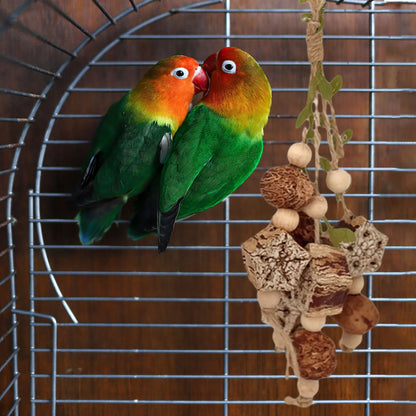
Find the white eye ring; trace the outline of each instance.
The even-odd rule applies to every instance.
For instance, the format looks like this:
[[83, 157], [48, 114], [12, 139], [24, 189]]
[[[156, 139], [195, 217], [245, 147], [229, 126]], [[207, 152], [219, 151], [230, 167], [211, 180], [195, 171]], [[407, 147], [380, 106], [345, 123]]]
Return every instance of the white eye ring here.
[[178, 79], [184, 79], [188, 78], [189, 74], [189, 72], [186, 68], [180, 67], [179, 67], [172, 70], [171, 75], [172, 75]]
[[231, 74], [236, 73], [237, 67], [234, 61], [230, 60], [224, 60], [222, 64], [222, 71], [226, 73]]

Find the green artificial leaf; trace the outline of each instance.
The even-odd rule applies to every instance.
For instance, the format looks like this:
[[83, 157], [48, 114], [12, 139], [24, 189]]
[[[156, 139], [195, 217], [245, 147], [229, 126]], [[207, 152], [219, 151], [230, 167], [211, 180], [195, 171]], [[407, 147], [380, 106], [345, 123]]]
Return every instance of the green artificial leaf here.
[[318, 88], [319, 80], [319, 79], [315, 74], [315, 77], [310, 81], [308, 89], [307, 99], [307, 103], [312, 105], [312, 103], [314, 100], [316, 96], [316, 92]]
[[314, 130], [311, 128], [310, 127], [306, 135], [306, 138], [309, 139], [313, 142], [314, 137], [315, 133], [314, 135]]
[[340, 247], [341, 242], [342, 243], [347, 243], [354, 242], [355, 240], [355, 235], [353, 231], [347, 228], [334, 228], [332, 227], [327, 229], [331, 243], [336, 247]]
[[299, 4], [301, 5], [306, 3], [308, 0], [299, 0]]
[[299, 128], [305, 121], [309, 119], [309, 118], [312, 114], [312, 103], [307, 103], [307, 104], [299, 114], [297, 118], [296, 124], [296, 128]]
[[353, 135], [353, 130], [351, 129], [346, 129], [341, 135], [342, 142], [345, 144], [349, 142], [351, 139]]
[[329, 101], [332, 99], [333, 93], [333, 89], [331, 83], [329, 82], [322, 76], [320, 80], [318, 85], [318, 89], [322, 96], [325, 100]]
[[310, 80], [309, 88], [310, 92], [312, 90], [315, 92], [318, 88], [319, 83], [320, 83], [323, 78], [323, 71], [322, 66], [318, 63], [314, 77]]
[[332, 79], [330, 83], [332, 88], [332, 95], [334, 95], [342, 88], [343, 80], [341, 75], [337, 75]]
[[324, 216], [323, 220], [327, 228], [327, 232], [329, 236], [331, 243], [336, 247], [340, 247], [340, 243], [346, 243], [353, 242], [356, 240], [355, 235], [353, 231], [347, 228], [334, 228]]
[[301, 17], [301, 20], [306, 23], [309, 23], [310, 22], [312, 18], [312, 14], [309, 12], [305, 13], [303, 13]]
[[320, 157], [320, 165], [322, 169], [326, 172], [330, 171], [331, 169], [331, 163], [328, 159], [324, 157]]

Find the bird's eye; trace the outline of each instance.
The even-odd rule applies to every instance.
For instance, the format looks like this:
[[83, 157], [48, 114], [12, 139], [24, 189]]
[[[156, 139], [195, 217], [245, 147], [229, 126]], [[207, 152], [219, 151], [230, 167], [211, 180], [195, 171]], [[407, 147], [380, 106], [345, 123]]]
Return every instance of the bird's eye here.
[[230, 60], [225, 60], [222, 64], [222, 71], [226, 73], [231, 74], [236, 73], [237, 66], [236, 65], [234, 61]]
[[180, 67], [179, 67], [172, 70], [171, 75], [172, 75], [178, 79], [185, 79], [188, 77], [189, 73], [189, 72], [186, 68]]

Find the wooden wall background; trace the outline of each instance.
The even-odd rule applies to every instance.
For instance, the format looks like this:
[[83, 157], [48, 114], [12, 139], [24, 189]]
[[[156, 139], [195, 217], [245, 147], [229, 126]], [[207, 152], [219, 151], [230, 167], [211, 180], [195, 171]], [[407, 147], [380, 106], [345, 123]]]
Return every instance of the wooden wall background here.
[[[230, 403], [228, 415], [365, 415], [367, 359], [364, 343], [356, 354], [338, 354], [337, 374], [364, 375], [360, 377], [323, 379], [317, 400], [338, 400], [338, 403], [321, 403], [304, 410], [283, 405], [260, 402], [281, 399], [296, 392], [296, 380], [231, 376], [285, 374], [284, 355], [272, 353], [271, 328], [259, 325], [260, 315], [253, 288], [244, 275], [239, 249], [229, 250], [229, 288], [224, 287], [224, 203], [193, 218], [197, 221], [177, 225], [170, 250], [162, 255], [146, 247], [155, 243], [151, 236], [135, 245], [125, 237], [125, 224], [112, 228], [101, 243], [91, 249], [78, 247], [77, 228], [65, 197], [41, 197], [41, 218], [62, 220], [43, 225], [45, 243], [59, 247], [48, 252], [64, 296], [71, 298], [97, 297], [102, 300], [74, 299], [68, 302], [81, 323], [74, 327], [54, 295], [38, 249], [34, 249], [35, 294], [48, 300], [36, 302], [36, 311], [53, 315], [59, 321], [57, 415], [224, 415], [224, 359], [228, 358], [228, 398], [231, 402], [253, 400], [259, 404]], [[374, 152], [374, 220], [390, 220], [376, 226], [391, 237], [382, 270], [373, 279], [372, 293], [381, 312], [381, 325], [372, 331], [372, 347], [380, 352], [371, 354], [371, 400], [388, 400], [388, 404], [371, 403], [371, 415], [412, 415], [416, 406], [404, 402], [416, 399], [415, 302], [399, 302], [389, 298], [413, 298], [415, 291], [415, 224], [397, 220], [413, 220], [416, 216], [414, 200], [410, 197], [416, 186], [415, 165], [416, 120], [410, 116], [415, 114], [416, 71], [414, 66], [376, 65], [375, 136]], [[258, 193], [258, 182], [266, 167], [284, 164], [287, 146], [301, 136], [294, 128], [295, 116], [304, 105], [309, 74], [308, 65], [285, 65], [278, 62], [306, 62], [306, 46], [303, 38], [255, 39], [243, 35], [304, 35], [305, 27], [298, 13], [235, 13], [231, 14], [232, 45], [246, 50], [260, 61], [277, 61], [277, 65], [263, 65], [273, 87], [279, 90], [273, 94], [272, 116], [265, 130], [265, 151], [259, 168], [237, 192], [241, 194]], [[339, 116], [339, 129], [353, 128], [355, 140], [348, 146], [342, 165], [352, 170], [353, 182], [348, 201], [355, 212], [368, 216], [369, 170], [353, 170], [370, 164], [370, 80], [369, 13], [327, 13], [325, 34], [344, 37], [325, 40], [325, 58], [334, 64], [324, 68], [329, 78], [341, 72], [346, 90], [336, 95], [335, 108]], [[35, 188], [36, 167], [44, 135], [57, 103], [73, 79], [101, 49], [138, 23], [191, 1], [163, 0], [154, 2], [112, 24], [84, 47], [54, 83], [31, 125], [19, 160], [14, 189], [13, 215], [18, 221], [13, 228], [18, 308], [29, 310], [28, 190]], [[201, 60], [224, 45], [224, 20], [224, 13], [178, 13], [142, 28], [139, 35], [201, 35], [200, 39], [185, 38], [125, 39], [100, 60], [104, 61], [155, 61], [172, 54], [183, 53]], [[68, 56], [22, 30], [20, 23], [71, 51], [84, 40], [86, 35], [56, 13], [46, 1], [36, 1], [0, 35], [0, 53], [56, 72]], [[56, 117], [49, 140], [67, 140], [68, 144], [47, 145], [41, 184], [41, 193], [71, 193], [74, 184], [88, 144], [70, 144], [70, 140], [90, 140], [100, 118]], [[77, 86], [83, 88], [112, 88], [113, 92], [72, 91], [59, 114], [102, 115], [123, 90], [132, 88], [147, 67], [135, 65], [105, 65], [92, 67]], [[269, 219], [274, 211], [260, 198], [230, 198], [230, 219], [259, 221], [230, 223], [230, 245], [235, 248], [263, 226], [261, 222]], [[39, 94], [51, 79], [49, 75], [0, 59], [0, 87]], [[414, 6], [390, 6], [407, 13], [376, 14], [377, 36], [415, 35], [416, 17]], [[20, 415], [29, 415], [29, 320], [19, 316], [19, 369]], [[91, 33], [108, 20], [92, 1], [52, 1]], [[379, 39], [376, 44], [376, 62], [416, 62], [415, 40]], [[1, 118], [27, 117], [33, 105], [33, 98], [0, 93]], [[296, 0], [231, 0], [231, 8], [301, 8]], [[37, 414], [46, 416], [50, 411], [50, 377], [39, 377], [36, 388]], [[24, 122], [1, 121], [1, 144], [16, 143], [24, 129]], [[51, 348], [49, 327], [36, 328], [36, 348]], [[113, 17], [131, 5], [128, 1], [99, 1]], [[50, 374], [50, 352], [37, 353], [36, 373]], [[24, 2], [0, 0], [1, 21]], [[1, 170], [12, 165], [14, 149], [1, 149]], [[15, 398], [9, 393], [0, 401], [0, 414], [7, 412]], [[13, 376], [12, 366], [5, 367], [0, 378], [2, 390]], [[229, 321], [228, 340], [224, 332], [225, 294], [231, 299], [228, 308]], [[8, 338], [0, 344], [0, 358], [9, 355], [12, 342]], [[7, 276], [9, 265], [7, 255], [1, 255], [1, 277]], [[1, 314], [1, 329], [10, 326], [10, 308]], [[9, 175], [0, 175], [1, 196], [6, 193]], [[141, 374], [192, 376], [184, 377], [140, 378]], [[10, 287], [0, 287], [2, 304], [6, 304]], [[340, 330], [330, 326], [325, 332], [337, 340]], [[0, 230], [2, 250], [8, 245], [4, 226]], [[158, 350], [196, 350], [188, 353], [157, 352]], [[167, 403], [134, 404], [134, 399]], [[336, 219], [336, 206], [331, 202], [330, 216]], [[6, 211], [6, 201], [0, 201], [3, 219]], [[197, 401], [189, 405], [169, 401]], [[223, 354], [227, 342], [231, 353]], [[194, 302], [197, 297], [212, 301]], [[81, 377], [88, 374], [110, 377]], [[209, 405], [198, 401], [219, 401]], [[218, 247], [206, 251], [201, 246]], [[358, 6], [343, 6], [357, 11]], [[127, 402], [110, 404], [107, 400]], [[352, 62], [341, 66], [335, 62]], [[376, 375], [398, 375], [390, 378]], [[257, 354], [249, 350], [265, 350]]]

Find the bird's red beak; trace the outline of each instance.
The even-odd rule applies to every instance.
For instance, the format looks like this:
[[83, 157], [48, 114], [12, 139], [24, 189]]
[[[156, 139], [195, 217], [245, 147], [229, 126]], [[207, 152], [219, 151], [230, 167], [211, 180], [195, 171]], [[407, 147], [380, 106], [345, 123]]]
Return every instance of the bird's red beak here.
[[196, 94], [202, 91], [207, 91], [209, 87], [209, 79], [207, 74], [205, 70], [199, 66], [198, 66], [192, 79], [193, 85], [194, 83], [194, 88], [195, 94]]
[[216, 69], [217, 65], [217, 53], [214, 53], [212, 54], [206, 58], [202, 66], [203, 69], [207, 72], [208, 76], [211, 76], [212, 72]]

